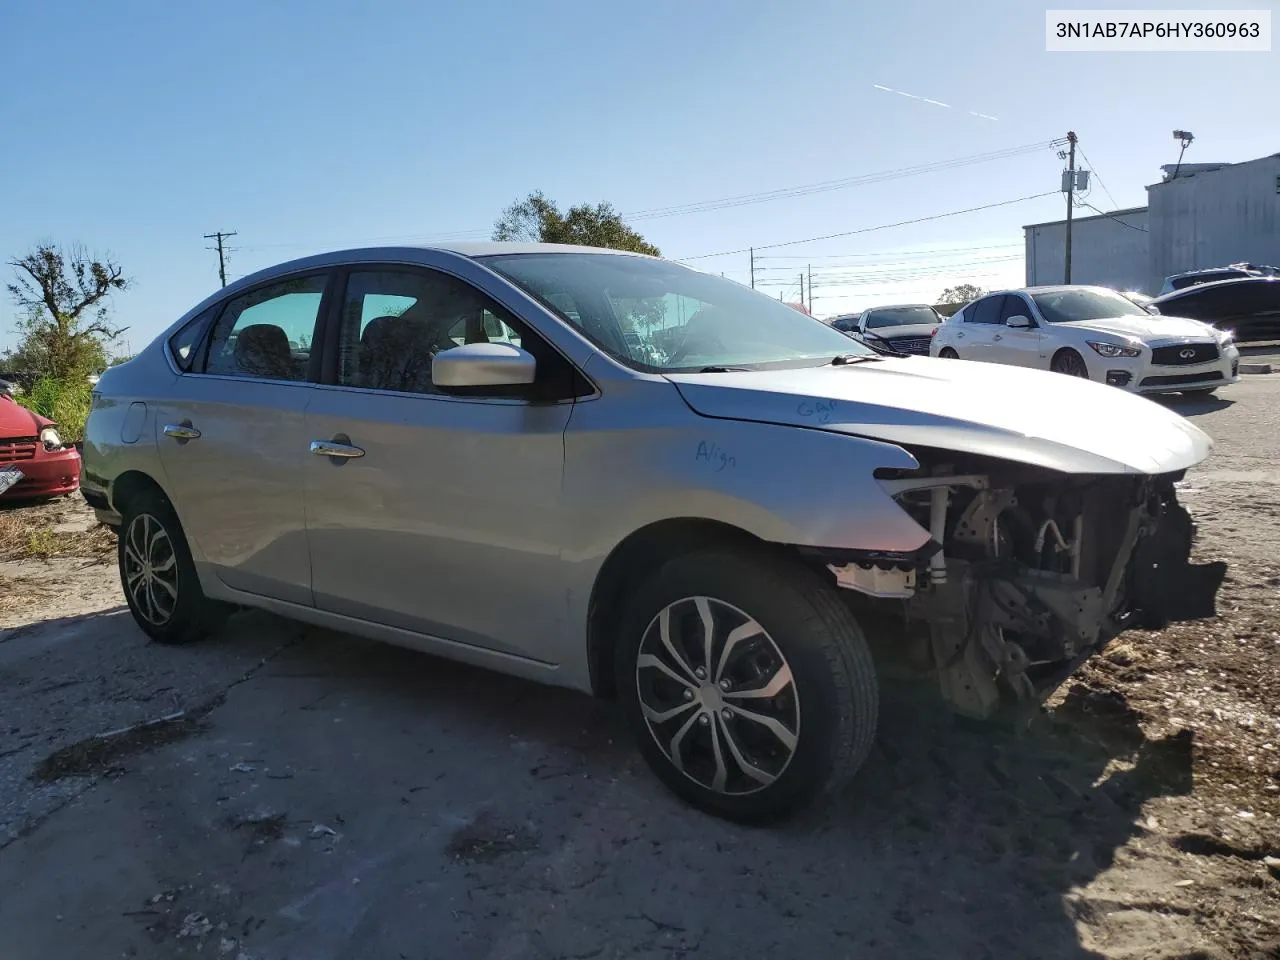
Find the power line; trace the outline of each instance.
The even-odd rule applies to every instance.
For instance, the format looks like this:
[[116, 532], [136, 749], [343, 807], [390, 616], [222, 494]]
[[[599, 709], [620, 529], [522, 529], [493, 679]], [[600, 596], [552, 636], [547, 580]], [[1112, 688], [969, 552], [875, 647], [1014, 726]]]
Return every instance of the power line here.
[[1134, 224], [1128, 223], [1111, 213], [1104, 212], [1092, 204], [1082, 201], [1080, 205], [1092, 210], [1099, 215], [1115, 221], [1124, 226], [1139, 232], [1148, 233], [1148, 229]]
[[[808, 238], [756, 246], [754, 250], [773, 249], [850, 236], [903, 226], [916, 224], [979, 211], [1001, 207], [1054, 195], [1059, 192], [1055, 190], [1022, 197], [924, 217]], [[732, 250], [681, 258], [672, 258], [682, 262], [706, 259], [743, 253], [753, 248], [741, 248]]]
[[839, 254], [766, 255], [755, 258], [759, 260], [794, 260], [815, 261], [823, 259], [844, 259], [892, 256], [907, 257], [929, 257], [954, 253], [965, 253], [973, 251], [1020, 248], [1025, 244], [1021, 242], [1008, 242], [989, 245], [940, 248], [932, 250], [894, 250]]
[[1081, 147], [1077, 146], [1081, 156], [1091, 171], [1093, 179], [1097, 181], [1112, 204], [1113, 208], [1118, 209], [1120, 206], [1102, 180], [1096, 168], [1091, 162]]

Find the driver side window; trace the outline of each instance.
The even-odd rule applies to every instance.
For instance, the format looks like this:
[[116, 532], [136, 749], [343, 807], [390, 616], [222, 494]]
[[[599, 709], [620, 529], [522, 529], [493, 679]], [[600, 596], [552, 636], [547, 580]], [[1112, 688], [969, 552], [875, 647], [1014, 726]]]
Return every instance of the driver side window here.
[[1029, 305], [1021, 296], [1007, 294], [1004, 298], [1004, 304], [1000, 313], [999, 322], [1003, 324], [1012, 316], [1023, 316], [1034, 323], [1034, 315]]

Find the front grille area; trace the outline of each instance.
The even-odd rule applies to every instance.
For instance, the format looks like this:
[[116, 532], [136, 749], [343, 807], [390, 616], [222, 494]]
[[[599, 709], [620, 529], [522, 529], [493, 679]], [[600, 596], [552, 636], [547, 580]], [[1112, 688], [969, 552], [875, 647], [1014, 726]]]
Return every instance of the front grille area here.
[[[1152, 349], [1152, 363], [1156, 365], [1183, 365], [1198, 364], [1215, 361], [1219, 358], [1219, 349], [1217, 343], [1202, 342], [1156, 347]], [[1189, 356], [1184, 356], [1187, 352], [1191, 352]]]
[[0, 440], [0, 463], [29, 460], [34, 459], [38, 438], [19, 438]]
[[1224, 379], [1220, 370], [1203, 373], [1146, 377], [1141, 382], [1140, 386], [1166, 386], [1202, 382], [1220, 381]]
[[931, 339], [930, 337], [906, 336], [886, 338], [888, 343], [895, 349], [901, 352], [916, 355], [928, 355]]

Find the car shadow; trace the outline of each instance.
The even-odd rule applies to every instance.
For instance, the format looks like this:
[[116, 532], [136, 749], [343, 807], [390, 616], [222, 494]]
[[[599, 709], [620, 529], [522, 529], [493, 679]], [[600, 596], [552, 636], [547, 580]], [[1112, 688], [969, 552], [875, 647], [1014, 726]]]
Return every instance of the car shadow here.
[[1215, 395], [1195, 397], [1178, 394], [1164, 394], [1152, 398], [1183, 416], [1190, 417], [1216, 412], [1233, 406], [1236, 401]]
[[[412, 830], [413, 792], [440, 782], [440, 809], [455, 809], [483, 797], [496, 821], [562, 839], [550, 850], [475, 868], [468, 899], [520, 900], [573, 855], [573, 869], [607, 880], [558, 892], [558, 914], [598, 928], [620, 950], [643, 948], [631, 922], [639, 914], [648, 933], [698, 930], [698, 956], [813, 955], [1084, 958], [1098, 956], [1080, 945], [1073, 894], [1111, 866], [1117, 852], [1142, 828], [1135, 825], [1145, 802], [1191, 791], [1191, 734], [1148, 740], [1123, 696], [1073, 684], [1059, 707], [1025, 733], [961, 721], [914, 683], [886, 683], [878, 741], [870, 759], [847, 794], [792, 822], [766, 829], [742, 828], [698, 813], [674, 800], [643, 767], [615, 706], [588, 697], [325, 630], [311, 630], [264, 666], [209, 718], [224, 739], [256, 734], [259, 752], [287, 757], [292, 769], [331, 769], [339, 758], [334, 723], [360, 723], [357, 754], [340, 753], [342, 777], [322, 785], [332, 809], [354, 810], [375, 802], [373, 784], [402, 784], [400, 802], [372, 812]], [[266, 614], [235, 616], [215, 645], [258, 657], [262, 631], [292, 629]], [[547, 955], [569, 955], [553, 930], [538, 934]], [[667, 904], [681, 901], [679, 920], [670, 919]]]

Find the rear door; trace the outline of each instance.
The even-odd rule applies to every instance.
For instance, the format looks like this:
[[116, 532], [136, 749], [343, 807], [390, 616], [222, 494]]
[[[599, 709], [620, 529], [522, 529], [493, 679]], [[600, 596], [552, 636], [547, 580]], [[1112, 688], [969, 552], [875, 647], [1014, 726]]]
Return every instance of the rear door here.
[[[560, 503], [565, 431], [573, 406], [573, 367], [532, 329], [476, 286], [442, 270], [391, 264], [354, 267], [348, 276], [330, 349], [337, 357], [308, 410], [303, 451], [311, 440], [343, 444], [350, 456], [305, 455], [306, 520], [317, 608], [432, 637], [543, 661], [565, 610], [560, 553], [563, 524]], [[531, 388], [470, 389], [465, 396], [436, 389], [430, 373], [433, 356], [462, 343], [496, 340], [516, 344], [536, 356], [539, 382]]]
[[311, 349], [331, 275], [328, 271], [314, 271], [257, 286], [225, 303], [200, 354], [180, 357], [180, 366], [191, 368], [177, 377], [169, 396], [157, 409], [157, 441], [171, 499], [198, 558], [232, 589], [309, 606], [312, 601], [301, 475], [308, 437], [303, 419], [319, 364]]

